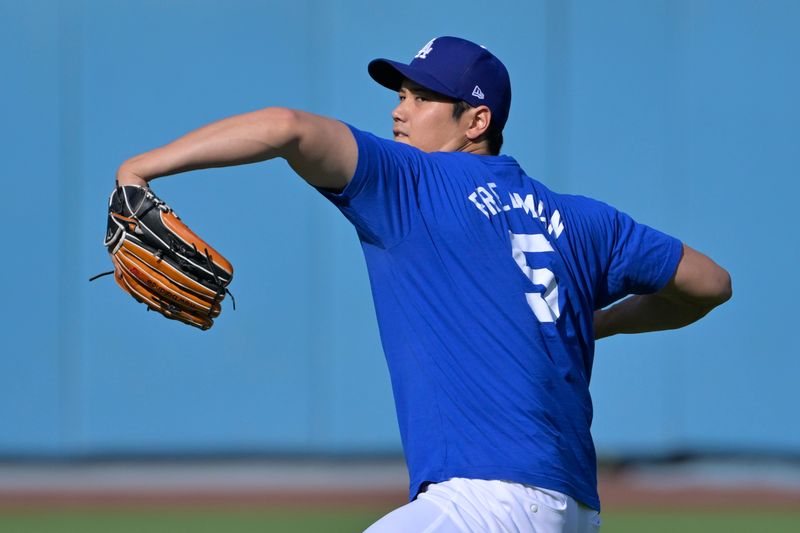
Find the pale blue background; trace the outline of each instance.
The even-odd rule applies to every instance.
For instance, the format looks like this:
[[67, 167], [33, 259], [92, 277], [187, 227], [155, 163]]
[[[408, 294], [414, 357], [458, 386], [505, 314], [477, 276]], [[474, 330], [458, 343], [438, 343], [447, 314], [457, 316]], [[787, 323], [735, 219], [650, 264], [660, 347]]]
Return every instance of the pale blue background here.
[[4, 298], [0, 368], [0, 457], [76, 457], [99, 454], [306, 453], [392, 453], [400, 450], [388, 377], [381, 352], [364, 265], [354, 231], [338, 212], [280, 162], [171, 177], [153, 184], [182, 217], [234, 261], [237, 310], [226, 309], [214, 328], [204, 333], [144, 312], [107, 277], [89, 285], [87, 277], [110, 266], [101, 242], [105, 227], [105, 205], [116, 167], [127, 157], [164, 143], [211, 120], [269, 105], [291, 106], [333, 116], [382, 135], [390, 134], [390, 110], [396, 97], [370, 80], [365, 64], [377, 56], [408, 60], [434, 35], [455, 34], [485, 44], [507, 63], [515, 93], [504, 149], [551, 188], [600, 198], [708, 253], [733, 274], [735, 298], [701, 323], [681, 331], [611, 339], [599, 343], [592, 387], [596, 406], [594, 432], [600, 453], [609, 456], [723, 452], [793, 454], [800, 452], [798, 311], [798, 169], [800, 165], [800, 1], [771, 0], [401, 2], [308, 0], [291, 2], [223, 1], [0, 0], [0, 145], [4, 200], [2, 209]]

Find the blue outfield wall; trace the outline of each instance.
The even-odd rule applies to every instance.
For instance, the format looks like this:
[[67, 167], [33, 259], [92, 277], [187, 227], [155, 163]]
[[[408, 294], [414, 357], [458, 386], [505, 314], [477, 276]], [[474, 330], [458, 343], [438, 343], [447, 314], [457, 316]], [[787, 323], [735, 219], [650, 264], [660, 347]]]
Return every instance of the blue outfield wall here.
[[409, 58], [434, 35], [455, 34], [486, 44], [508, 64], [515, 93], [504, 152], [515, 156], [527, 171], [554, 189], [600, 198], [708, 253], [733, 274], [735, 299], [700, 323], [680, 331], [607, 339], [598, 344], [592, 388], [596, 407], [594, 435], [603, 455], [655, 455], [683, 452], [799, 453], [800, 445], [796, 385], [800, 379], [800, 346], [794, 334], [800, 252], [795, 208], [800, 164], [800, 75], [794, 58], [800, 50], [800, 3], [792, 1], [500, 1], [491, 14], [478, 15], [462, 2], [291, 1], [0, 1], [0, 141], [6, 201], [0, 217], [8, 241], [1, 270], [10, 294], [0, 320], [4, 342], [0, 362], [0, 456], [73, 457], [96, 454], [299, 453], [392, 453], [400, 450], [389, 381], [379, 342], [366, 273], [354, 231], [337, 211], [280, 162], [198, 172], [159, 180], [153, 185], [184, 219], [231, 258], [237, 269], [232, 289], [238, 300], [235, 313], [228, 306], [213, 329], [204, 333], [146, 313], [105, 278], [89, 284], [87, 277], [109, 267], [104, 248], [105, 204], [116, 168], [125, 158], [167, 142], [209, 121], [270, 105], [296, 107], [331, 116], [388, 137], [394, 96], [370, 80], [365, 65], [373, 57]]

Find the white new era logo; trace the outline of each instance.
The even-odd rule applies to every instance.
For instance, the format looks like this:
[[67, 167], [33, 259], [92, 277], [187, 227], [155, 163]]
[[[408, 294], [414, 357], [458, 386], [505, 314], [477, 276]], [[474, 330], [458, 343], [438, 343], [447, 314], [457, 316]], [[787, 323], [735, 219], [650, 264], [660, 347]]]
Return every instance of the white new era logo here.
[[472, 95], [482, 100], [484, 99], [484, 94], [480, 88], [480, 87], [476, 85], [472, 92]]

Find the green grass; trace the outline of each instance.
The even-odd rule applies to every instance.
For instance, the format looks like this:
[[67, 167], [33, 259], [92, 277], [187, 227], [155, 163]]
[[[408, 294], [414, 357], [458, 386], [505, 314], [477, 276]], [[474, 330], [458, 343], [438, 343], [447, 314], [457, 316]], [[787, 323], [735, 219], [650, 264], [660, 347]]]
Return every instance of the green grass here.
[[641, 511], [621, 512], [602, 513], [603, 524], [601, 529], [603, 533], [762, 533], [796, 533], [800, 531], [800, 511], [750, 511], [722, 510], [720, 511], [668, 511], [646, 512]]
[[0, 511], [0, 532], [5, 533], [205, 533], [253, 533], [257, 532], [306, 533], [316, 532], [347, 533], [362, 531], [381, 516], [384, 512], [355, 511], [311, 510], [307, 511], [274, 509], [252, 510], [210, 509], [186, 509], [168, 510], [105, 509], [95, 510], [40, 510]]
[[[0, 533], [208, 533], [270, 533], [349, 533], [362, 531], [385, 512], [384, 510], [325, 510], [247, 509], [243, 510], [221, 509], [195, 509], [188, 508], [171, 510], [137, 509], [58, 510], [48, 509], [0, 510]], [[603, 514], [602, 533], [741, 533], [795, 533], [800, 531], [800, 510], [793, 512], [761, 512], [739, 511], [689, 512], [666, 511], [650, 512], [609, 512]]]

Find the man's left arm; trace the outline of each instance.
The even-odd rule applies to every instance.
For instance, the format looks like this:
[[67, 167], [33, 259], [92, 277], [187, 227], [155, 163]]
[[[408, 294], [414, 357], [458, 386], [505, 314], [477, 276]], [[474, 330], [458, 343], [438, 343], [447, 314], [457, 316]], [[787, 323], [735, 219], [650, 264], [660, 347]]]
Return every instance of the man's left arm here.
[[617, 334], [639, 333], [680, 328], [699, 320], [714, 308], [730, 299], [732, 294], [731, 279], [727, 271], [703, 254], [684, 244], [682, 256], [675, 273], [666, 286], [657, 293], [646, 295], [634, 295], [608, 308], [595, 311], [594, 317], [595, 340]]
[[206, 125], [183, 136], [162, 147], [154, 149], [129, 159], [120, 166], [115, 179], [119, 185], [147, 186], [148, 182], [156, 178], [193, 170], [249, 164], [280, 157], [286, 160], [297, 174], [313, 186], [339, 191], [347, 185], [357, 167], [358, 153], [356, 142], [348, 126], [338, 121], [301, 111], [275, 107], [269, 108], [234, 116]]

